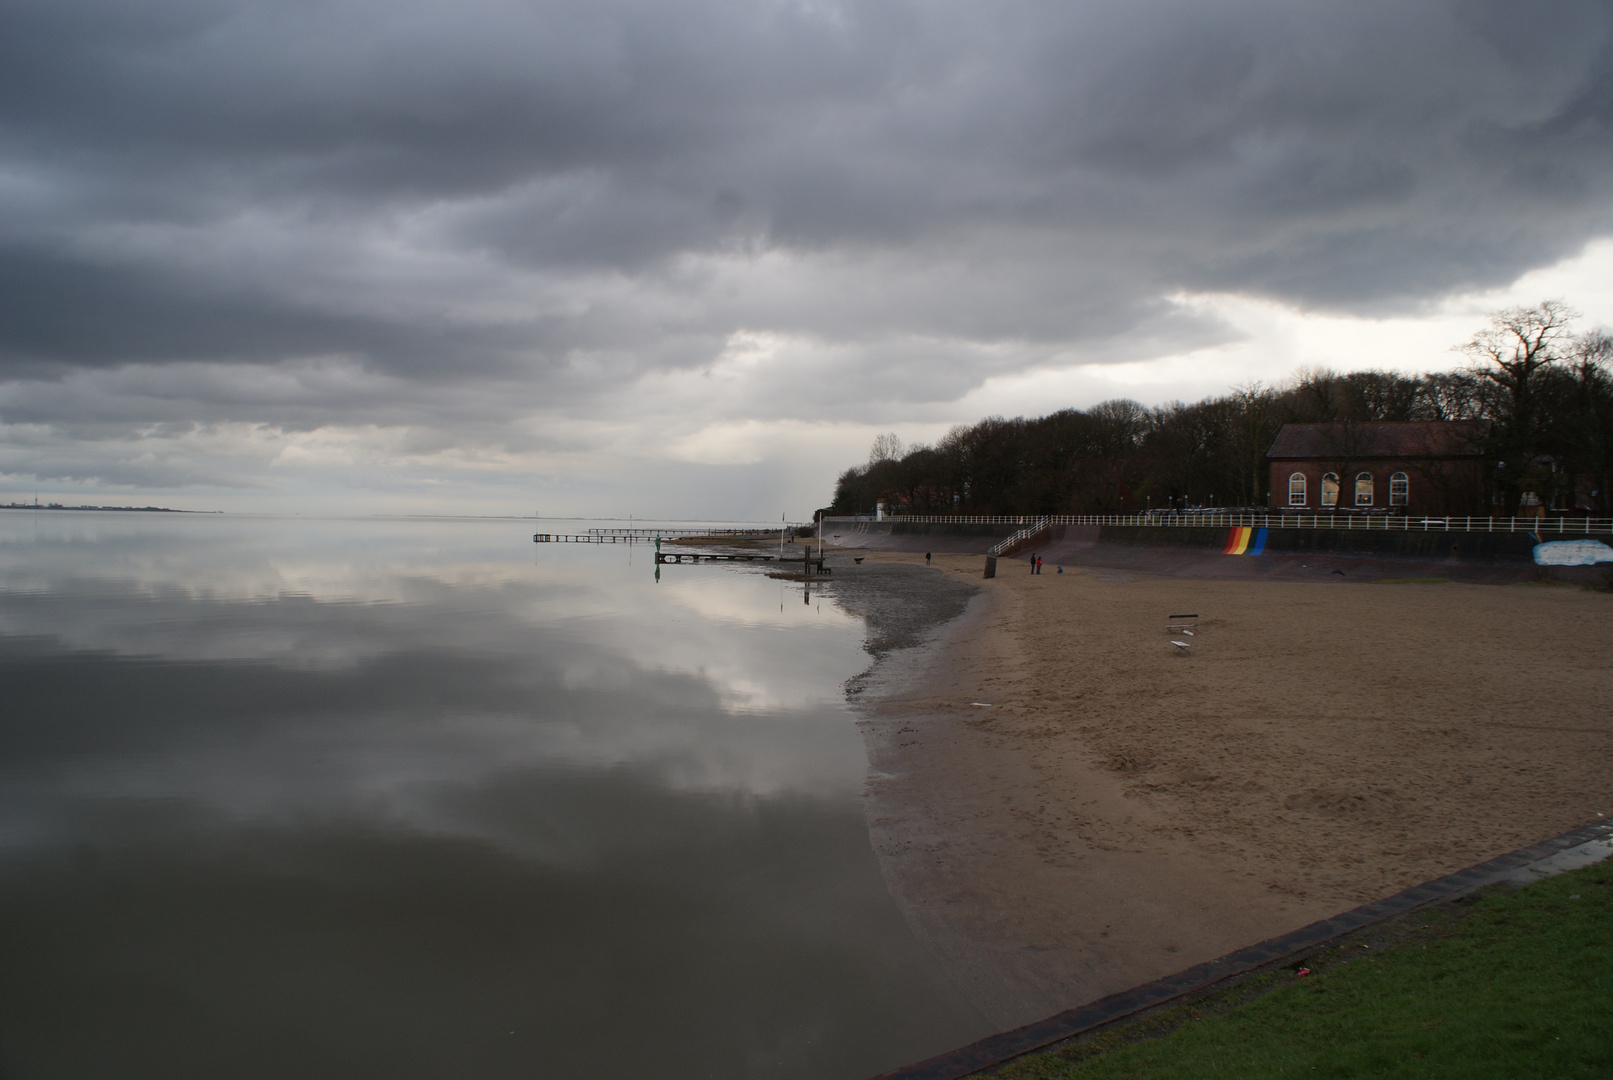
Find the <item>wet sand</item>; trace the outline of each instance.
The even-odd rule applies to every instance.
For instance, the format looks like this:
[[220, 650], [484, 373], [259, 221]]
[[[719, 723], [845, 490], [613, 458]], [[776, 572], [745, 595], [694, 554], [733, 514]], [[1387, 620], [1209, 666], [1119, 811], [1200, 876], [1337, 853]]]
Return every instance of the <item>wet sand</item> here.
[[[915, 930], [970, 997], [1004, 1029], [1180, 969], [1613, 813], [1613, 669], [1606, 640], [1613, 596], [1572, 587], [1196, 580], [1087, 568], [1032, 577], [1025, 562], [1003, 562], [999, 579], [980, 581], [980, 557], [937, 554], [932, 575], [981, 588], [931, 645], [892, 653], [858, 689], [871, 767], [867, 806], [871, 835], [890, 890]], [[1200, 615], [1191, 656], [1168, 644], [1167, 615]], [[923, 563], [922, 555], [876, 551], [868, 564]]]

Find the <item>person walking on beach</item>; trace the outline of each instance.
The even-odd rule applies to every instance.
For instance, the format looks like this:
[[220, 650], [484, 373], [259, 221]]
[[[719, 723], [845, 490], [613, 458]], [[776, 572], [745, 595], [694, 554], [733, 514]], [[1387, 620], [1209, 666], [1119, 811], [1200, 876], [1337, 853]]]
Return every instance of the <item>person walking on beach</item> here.
[[931, 562], [931, 553], [926, 551], [925, 557], [926, 561], [926, 565], [929, 566]]
[[1034, 575], [1036, 573], [1037, 557], [1035, 553], [1032, 553], [1030, 557], [1030, 573]]

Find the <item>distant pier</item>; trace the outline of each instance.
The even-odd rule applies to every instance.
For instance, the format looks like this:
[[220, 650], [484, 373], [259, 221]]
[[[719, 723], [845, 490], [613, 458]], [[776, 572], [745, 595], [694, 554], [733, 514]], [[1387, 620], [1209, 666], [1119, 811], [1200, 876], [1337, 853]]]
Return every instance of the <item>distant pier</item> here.
[[[685, 529], [659, 529], [634, 527], [624, 528], [591, 529], [582, 534], [534, 533], [533, 541], [538, 543], [580, 543], [603, 544], [652, 542], [658, 539], [687, 538], [692, 537], [722, 539], [755, 538], [772, 538], [782, 530], [769, 528]], [[798, 526], [786, 525], [784, 530], [793, 530]]]
[[580, 534], [535, 533], [533, 539], [536, 543], [633, 544], [651, 542], [655, 544], [654, 562], [657, 566], [673, 564], [774, 562], [786, 567], [797, 562], [801, 565], [800, 573], [809, 579], [816, 575], [826, 576], [831, 573], [820, 548], [814, 557], [810, 543], [802, 545], [798, 554], [785, 556], [781, 545], [779, 554], [768, 554], [757, 551], [723, 552], [702, 550], [689, 546], [673, 551], [662, 551], [662, 540], [681, 540], [685, 542], [711, 541], [719, 545], [726, 540], [772, 539], [781, 531], [793, 531], [800, 526], [784, 525], [781, 530], [767, 528], [691, 529], [620, 528], [592, 529]]

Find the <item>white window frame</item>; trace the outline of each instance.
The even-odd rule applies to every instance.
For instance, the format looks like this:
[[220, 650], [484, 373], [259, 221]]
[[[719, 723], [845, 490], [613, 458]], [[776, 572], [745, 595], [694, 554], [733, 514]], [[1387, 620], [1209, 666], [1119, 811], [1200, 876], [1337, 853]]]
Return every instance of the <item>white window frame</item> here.
[[[1322, 507], [1337, 507], [1341, 484], [1337, 473], [1328, 472], [1323, 474], [1321, 479], [1320, 496]], [[1328, 491], [1331, 484], [1332, 491]]]
[[1292, 507], [1303, 507], [1307, 505], [1308, 482], [1303, 472], [1295, 472], [1290, 475], [1288, 482], [1288, 505]]
[[1355, 506], [1360, 507], [1371, 507], [1374, 503], [1375, 487], [1373, 475], [1369, 472], [1361, 472], [1356, 475], [1355, 482]]
[[1389, 505], [1394, 506], [1406, 506], [1409, 502], [1409, 476], [1403, 472], [1396, 472], [1391, 475]]

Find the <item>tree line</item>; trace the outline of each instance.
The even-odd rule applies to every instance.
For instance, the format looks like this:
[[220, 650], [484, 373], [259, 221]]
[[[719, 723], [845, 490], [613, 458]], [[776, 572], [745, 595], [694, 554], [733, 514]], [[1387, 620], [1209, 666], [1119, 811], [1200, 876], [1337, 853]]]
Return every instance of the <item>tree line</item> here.
[[1072, 513], [1131, 513], [1173, 505], [1266, 506], [1270, 483], [1265, 454], [1283, 423], [1448, 420], [1488, 420], [1482, 440], [1489, 503], [1499, 514], [1512, 514], [1530, 491], [1549, 507], [1608, 515], [1613, 484], [1613, 337], [1600, 330], [1574, 332], [1577, 313], [1559, 300], [1496, 312], [1471, 340], [1457, 348], [1468, 361], [1454, 370], [1408, 375], [1379, 369], [1341, 373], [1323, 369], [1303, 370], [1282, 387], [1253, 384], [1191, 404], [1178, 401], [1152, 407], [1125, 398], [1030, 419], [993, 417], [955, 427], [935, 445], [905, 448], [894, 434], [876, 437], [868, 461], [840, 474], [830, 513], [869, 513], [882, 501], [891, 513], [1002, 515]]

